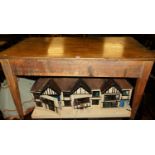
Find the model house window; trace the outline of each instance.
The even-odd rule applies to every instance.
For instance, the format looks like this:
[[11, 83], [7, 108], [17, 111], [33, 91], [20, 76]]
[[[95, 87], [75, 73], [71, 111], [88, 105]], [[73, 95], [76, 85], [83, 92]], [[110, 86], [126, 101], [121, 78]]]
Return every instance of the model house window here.
[[92, 100], [92, 105], [98, 105], [99, 104], [99, 100]]
[[74, 105], [77, 105], [85, 103], [89, 103], [90, 102], [89, 98], [78, 98], [80, 99], [75, 99], [74, 101]]
[[42, 99], [42, 100], [46, 107], [47, 108], [51, 110], [55, 111], [55, 106], [53, 101], [46, 99]]
[[99, 97], [100, 96], [100, 92], [98, 91], [93, 91], [92, 94], [93, 97]]
[[117, 102], [104, 102], [103, 105], [104, 108], [107, 108], [118, 107], [118, 106]]
[[129, 90], [123, 90], [122, 95], [125, 96], [129, 96]]
[[109, 101], [116, 100], [116, 95], [106, 95], [104, 96], [105, 100], [105, 101]]
[[71, 101], [70, 100], [66, 100], [65, 102], [64, 100], [64, 105], [68, 107], [71, 106]]

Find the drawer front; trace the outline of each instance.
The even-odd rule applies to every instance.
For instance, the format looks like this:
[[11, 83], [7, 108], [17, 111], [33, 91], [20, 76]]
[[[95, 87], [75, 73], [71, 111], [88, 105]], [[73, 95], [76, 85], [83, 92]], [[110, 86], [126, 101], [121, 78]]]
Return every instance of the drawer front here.
[[140, 77], [141, 75], [141, 71], [143, 70], [143, 66], [144, 62], [142, 61], [116, 61], [96, 59], [52, 59], [21, 59], [15, 60], [17, 59], [8, 60], [12, 66], [12, 70], [13, 69], [16, 75], [27, 75], [32, 76], [30, 75], [43, 76], [68, 76], [95, 77]]

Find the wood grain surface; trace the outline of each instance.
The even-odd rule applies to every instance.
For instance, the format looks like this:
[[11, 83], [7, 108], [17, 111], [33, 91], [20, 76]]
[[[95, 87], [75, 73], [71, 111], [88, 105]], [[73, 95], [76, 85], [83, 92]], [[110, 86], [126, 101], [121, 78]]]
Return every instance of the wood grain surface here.
[[85, 58], [90, 58], [113, 59], [117, 60], [122, 59], [122, 60], [126, 59], [139, 60], [154, 60], [155, 58], [155, 53], [150, 51], [146, 49], [140, 44], [137, 41], [130, 37], [86, 37], [82, 38], [78, 37], [31, 37], [33, 38], [28, 38], [24, 40], [9, 48], [3, 52], [0, 53], [0, 58], [34, 58], [42, 57], [51, 58], [78, 58], [76, 59]]

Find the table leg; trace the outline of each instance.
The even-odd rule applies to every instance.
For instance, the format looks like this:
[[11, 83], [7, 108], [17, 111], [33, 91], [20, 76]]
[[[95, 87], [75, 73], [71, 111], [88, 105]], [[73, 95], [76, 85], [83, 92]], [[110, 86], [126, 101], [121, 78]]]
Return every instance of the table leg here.
[[136, 84], [134, 92], [133, 101], [132, 106], [131, 119], [134, 119], [139, 106], [141, 102], [141, 100], [143, 96], [144, 90], [148, 80], [150, 73], [152, 69], [153, 65], [154, 62], [150, 61], [148, 62], [144, 62], [143, 71], [142, 69], [141, 77], [138, 78]]
[[18, 86], [17, 79], [14, 73], [8, 60], [2, 60], [1, 62], [2, 66], [6, 79], [8, 83], [9, 88], [15, 104], [16, 106], [17, 111], [21, 119], [25, 118], [24, 117], [23, 109], [22, 107], [20, 95]]

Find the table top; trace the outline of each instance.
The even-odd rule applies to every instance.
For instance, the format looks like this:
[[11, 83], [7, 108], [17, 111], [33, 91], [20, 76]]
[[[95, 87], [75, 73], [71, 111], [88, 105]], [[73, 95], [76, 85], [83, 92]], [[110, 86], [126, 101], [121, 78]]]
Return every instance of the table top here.
[[24, 40], [16, 44], [4, 51], [0, 53], [0, 59], [23, 58], [75, 58], [79, 59], [86, 58], [94, 58], [112, 60], [131, 60], [129, 59], [136, 60], [155, 60], [155, 52], [152, 52], [148, 50], [137, 41], [131, 37], [32, 37]]

